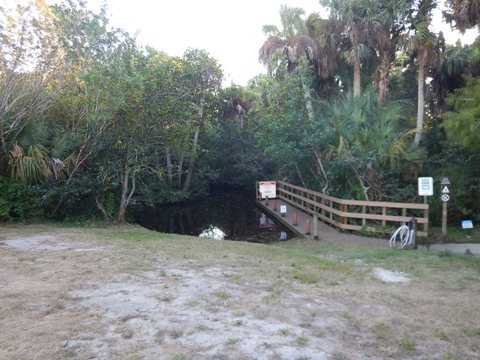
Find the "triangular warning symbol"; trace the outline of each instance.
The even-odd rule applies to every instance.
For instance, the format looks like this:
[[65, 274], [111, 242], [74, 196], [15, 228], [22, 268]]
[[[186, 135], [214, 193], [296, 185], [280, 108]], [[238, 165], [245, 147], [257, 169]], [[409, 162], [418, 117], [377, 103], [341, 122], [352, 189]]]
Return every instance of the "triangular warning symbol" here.
[[449, 189], [446, 185], [442, 190], [442, 194], [448, 194], [449, 193]]

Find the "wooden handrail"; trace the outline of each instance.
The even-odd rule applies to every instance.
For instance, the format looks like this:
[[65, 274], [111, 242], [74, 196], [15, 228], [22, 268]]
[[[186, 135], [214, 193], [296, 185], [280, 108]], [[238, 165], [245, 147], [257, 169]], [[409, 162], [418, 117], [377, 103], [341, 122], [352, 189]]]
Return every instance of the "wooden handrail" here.
[[[395, 228], [401, 224], [407, 222], [414, 216], [418, 223], [423, 225], [423, 231], [418, 231], [417, 235], [427, 237], [428, 235], [428, 224], [429, 204], [355, 200], [341, 199], [282, 181], [277, 181], [277, 196], [283, 200], [301, 209], [306, 212], [317, 216], [324, 221], [333, 225], [343, 230], [367, 230], [373, 232], [391, 232], [391, 229], [386, 231], [385, 227], [390, 223], [395, 223]], [[389, 209], [396, 211], [402, 210], [402, 215], [387, 214]], [[362, 207], [361, 212], [356, 211], [355, 207]], [[354, 222], [361, 219], [361, 225]], [[423, 216], [418, 216], [419, 211], [423, 212]], [[379, 228], [379, 224], [374, 222], [381, 222], [381, 228]], [[412, 214], [412, 211], [417, 212]]]

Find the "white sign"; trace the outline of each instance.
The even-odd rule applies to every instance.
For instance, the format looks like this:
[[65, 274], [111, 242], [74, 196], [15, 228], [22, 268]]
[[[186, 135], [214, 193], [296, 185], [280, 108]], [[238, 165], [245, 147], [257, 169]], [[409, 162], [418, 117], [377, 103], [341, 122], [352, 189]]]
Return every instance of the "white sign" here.
[[433, 178], [431, 177], [422, 177], [418, 178], [418, 192], [419, 196], [432, 196], [433, 194]]
[[286, 214], [287, 212], [287, 206], [285, 205], [281, 205], [280, 208], [280, 213], [282, 214]]
[[446, 185], [442, 187], [442, 194], [449, 194], [450, 192], [448, 186], [446, 186]]
[[447, 194], [442, 194], [441, 196], [441, 200], [444, 202], [448, 202], [450, 200], [450, 196]]
[[473, 224], [472, 220], [463, 220], [461, 221], [462, 229], [473, 229]]
[[274, 181], [261, 181], [263, 182], [259, 182], [259, 191], [261, 195], [261, 198], [264, 199], [268, 197], [270, 199], [276, 198], [276, 182]]
[[448, 177], [441, 177], [441, 185], [450, 185], [450, 182]]

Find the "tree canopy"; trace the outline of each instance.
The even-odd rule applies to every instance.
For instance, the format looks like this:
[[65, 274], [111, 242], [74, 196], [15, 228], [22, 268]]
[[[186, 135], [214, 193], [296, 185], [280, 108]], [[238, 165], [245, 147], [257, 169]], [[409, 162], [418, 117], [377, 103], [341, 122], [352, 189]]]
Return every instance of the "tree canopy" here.
[[[303, 9], [282, 6], [279, 15], [281, 26], [264, 25], [265, 42], [259, 49], [259, 61], [265, 65], [268, 74], [253, 77], [247, 86], [223, 86], [222, 66], [203, 49], [186, 49], [182, 57], [171, 56], [158, 49], [140, 46], [134, 36], [110, 25], [106, 4], [97, 12], [90, 10], [82, 0], [66, 0], [50, 6], [41, 0], [29, 0], [16, 7], [0, 7], [0, 220], [23, 219], [35, 216], [61, 219], [74, 216], [102, 216], [108, 221], [124, 222], [128, 216], [128, 206], [133, 196], [142, 196], [149, 206], [178, 201], [208, 193], [210, 187], [221, 184], [249, 187], [262, 178], [283, 179], [341, 197], [362, 199], [416, 201], [416, 176], [448, 176], [471, 189], [471, 195], [453, 196], [452, 217], [478, 214], [479, 205], [469, 200], [480, 192], [475, 180], [480, 164], [478, 140], [480, 91], [479, 43], [446, 45], [442, 34], [433, 33], [430, 16], [438, 4], [431, 0], [320, 0], [318, 12], [307, 14]], [[478, 26], [478, 3], [472, 0], [448, 1], [444, 20], [461, 30]], [[442, 159], [460, 159], [455, 166], [442, 164]], [[320, 5], [328, 9], [328, 17], [320, 17]]]

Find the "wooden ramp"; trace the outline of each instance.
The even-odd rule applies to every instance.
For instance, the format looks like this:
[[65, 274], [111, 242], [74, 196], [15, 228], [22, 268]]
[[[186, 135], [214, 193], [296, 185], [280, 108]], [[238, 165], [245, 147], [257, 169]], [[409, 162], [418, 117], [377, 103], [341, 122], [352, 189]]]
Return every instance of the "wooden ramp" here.
[[[423, 229], [417, 229], [416, 237], [428, 237], [428, 222], [429, 208], [428, 204], [388, 202], [354, 200], [348, 199], [341, 199], [281, 181], [276, 181], [276, 198], [272, 199], [262, 199], [257, 183], [257, 202], [266, 211], [290, 229], [298, 236], [332, 240], [350, 241], [356, 243], [373, 242], [389, 244], [387, 240], [374, 237], [361, 236], [350, 233], [356, 231], [361, 231], [365, 233], [390, 235], [401, 225], [413, 220]], [[286, 213], [282, 214], [282, 206]]]
[[[266, 212], [280, 222], [296, 235], [296, 236], [310, 239], [314, 239], [313, 218], [312, 216], [288, 203], [280, 199], [272, 199], [270, 200], [257, 200], [257, 204]], [[340, 231], [318, 220], [317, 228], [318, 240], [334, 241], [361, 244], [385, 246], [389, 246], [389, 241], [386, 239], [366, 237]], [[282, 217], [279, 212], [282, 205], [287, 207], [287, 213]], [[307, 235], [307, 220], [310, 220], [311, 224], [310, 232]], [[293, 219], [296, 212], [297, 225], [294, 225]]]

